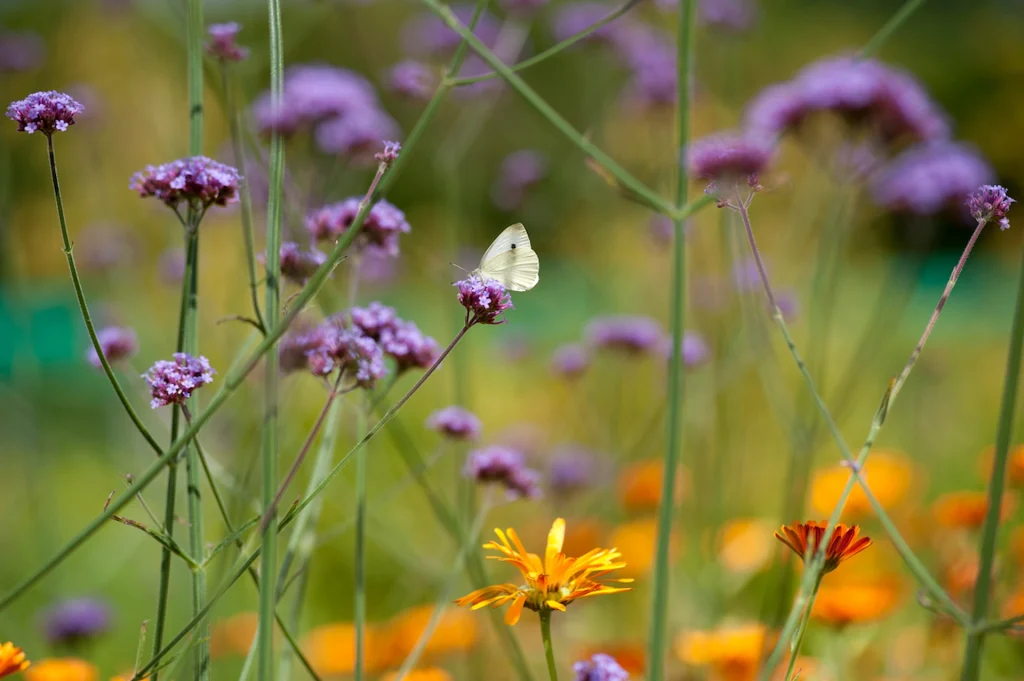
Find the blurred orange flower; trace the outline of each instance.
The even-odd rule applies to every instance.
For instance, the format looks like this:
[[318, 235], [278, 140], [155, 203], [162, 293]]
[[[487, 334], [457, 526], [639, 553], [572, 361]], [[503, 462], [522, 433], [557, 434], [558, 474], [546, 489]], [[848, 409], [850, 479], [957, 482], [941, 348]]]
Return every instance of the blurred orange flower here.
[[49, 658], [37, 662], [24, 671], [27, 681], [96, 681], [99, 675], [98, 670], [92, 663], [76, 658]]
[[[664, 473], [664, 465], [662, 459], [652, 459], [628, 464], [619, 474], [619, 491], [621, 502], [626, 509], [633, 511], [648, 511], [655, 510], [660, 506]], [[684, 487], [685, 471], [680, 467], [675, 486], [676, 502], [682, 499]]]
[[[1008, 484], [1014, 486], [1024, 486], [1024, 444], [1011, 446], [1008, 453], [1006, 479]], [[993, 445], [986, 448], [982, 453], [980, 457], [983, 475], [986, 480], [991, 476], [992, 468], [994, 460], [995, 446]]]
[[979, 562], [976, 554], [958, 554], [943, 566], [942, 573], [944, 588], [953, 600], [959, 602], [966, 602], [970, 599], [980, 569]]
[[382, 676], [381, 681], [452, 681], [452, 675], [442, 668], [432, 667], [416, 669], [411, 670], [403, 676], [399, 677], [397, 672], [390, 672]]
[[[110, 681], [128, 681], [132, 679], [134, 675], [134, 672], [130, 671], [123, 674], [113, 677], [112, 677]], [[149, 677], [144, 677], [137, 681], [148, 681]]]
[[[940, 525], [947, 528], [968, 529], [978, 529], [983, 525], [988, 508], [988, 499], [985, 491], [962, 490], [947, 493], [941, 496], [934, 502], [932, 509], [935, 520]], [[1015, 500], [1007, 494], [1003, 499], [1001, 514], [1004, 520], [1011, 514], [1015, 504]]]
[[258, 624], [258, 615], [254, 612], [246, 612], [237, 614], [219, 621], [214, 624], [211, 631], [210, 650], [211, 658], [215, 659], [232, 654], [246, 656], [256, 635]]
[[592, 547], [600, 545], [607, 534], [607, 525], [600, 520], [595, 518], [579, 518], [567, 523], [563, 548], [563, 552], [567, 555], [574, 556], [583, 555]]
[[833, 584], [825, 583], [820, 587], [812, 608], [811, 616], [824, 623], [837, 627], [842, 627], [849, 624], [868, 622], [881, 619], [892, 613], [898, 604], [902, 593], [899, 583], [892, 579], [883, 578], [869, 581], [842, 581]]
[[1017, 567], [1024, 567], [1024, 524], [1015, 528], [1012, 532], [1010, 543], [1010, 549], [1012, 557], [1016, 561]]
[[764, 651], [772, 644], [766, 627], [761, 624], [748, 624], [740, 626], [724, 628], [708, 631], [695, 631], [685, 632], [676, 638], [674, 649], [677, 657], [686, 664], [697, 666], [711, 666], [719, 677], [727, 681], [748, 681], [755, 678]]
[[[888, 509], [900, 503], [909, 492], [914, 475], [914, 466], [905, 454], [896, 451], [880, 452], [873, 454], [863, 465], [862, 476], [883, 508]], [[811, 483], [810, 496], [811, 506], [816, 513], [823, 515], [831, 514], [839, 500], [850, 476], [850, 469], [842, 464], [836, 465], [816, 472]], [[859, 517], [873, 515], [873, 509], [862, 487], [858, 484], [852, 488], [843, 510], [844, 515]]]
[[643, 676], [645, 669], [646, 647], [644, 643], [631, 643], [615, 642], [603, 644], [589, 644], [582, 647], [574, 659], [588, 659], [597, 654], [605, 654], [613, 657], [620, 666], [632, 676]]
[[[858, 525], [846, 526], [840, 522], [834, 528], [825, 551], [823, 574], [835, 570], [839, 564], [866, 549], [873, 541], [867, 537], [858, 537], [860, 529]], [[782, 527], [774, 536], [792, 549], [802, 560], [809, 546], [812, 554], [817, 551], [823, 539], [827, 524], [812, 521]]]
[[756, 519], [736, 519], [725, 524], [721, 532], [718, 558], [725, 568], [733, 572], [751, 572], [761, 569], [770, 559], [772, 546], [769, 535], [771, 528], [766, 522]]
[[0, 677], [7, 676], [27, 669], [31, 663], [26, 658], [24, 651], [10, 642], [0, 643]]
[[[621, 553], [623, 561], [627, 564], [623, 567], [623, 573], [634, 577], [644, 575], [650, 572], [654, 564], [657, 536], [657, 520], [653, 518], [645, 518], [621, 524], [613, 529], [609, 542], [613, 546]], [[674, 557], [678, 551], [678, 543], [673, 535], [670, 544], [670, 556]]]
[[510, 602], [504, 621], [514, 626], [519, 620], [524, 606], [535, 611], [566, 610], [566, 606], [576, 599], [591, 596], [629, 591], [628, 587], [611, 586], [608, 582], [627, 583], [633, 580], [625, 578], [603, 582], [598, 580], [610, 572], [626, 566], [617, 549], [594, 549], [577, 558], [569, 557], [562, 553], [565, 531], [565, 519], [557, 518], [551, 527], [543, 560], [537, 555], [526, 551], [514, 529], [508, 527], [507, 534], [498, 529], [494, 530], [501, 542], [490, 541], [483, 547], [503, 554], [490, 558], [511, 564], [519, 569], [525, 584], [498, 584], [475, 591], [455, 601], [459, 606], [470, 606], [475, 610], [486, 606], [497, 607]]
[[[471, 648], [477, 641], [479, 635], [475, 618], [469, 612], [448, 609], [442, 613], [435, 628], [423, 650], [424, 655], [437, 655]], [[387, 626], [394, 649], [394, 654], [400, 659], [405, 659], [416, 646], [421, 636], [426, 630], [435, 609], [435, 605], [424, 605], [408, 609], [394, 618]]]
[[[341, 675], [351, 673], [355, 666], [355, 628], [352, 623], [343, 622], [325, 625], [314, 629], [307, 633], [302, 642], [301, 647], [314, 670], [321, 676]], [[364, 640], [364, 671], [371, 673], [376, 673], [394, 665], [396, 661], [388, 638], [372, 627], [367, 627]]]

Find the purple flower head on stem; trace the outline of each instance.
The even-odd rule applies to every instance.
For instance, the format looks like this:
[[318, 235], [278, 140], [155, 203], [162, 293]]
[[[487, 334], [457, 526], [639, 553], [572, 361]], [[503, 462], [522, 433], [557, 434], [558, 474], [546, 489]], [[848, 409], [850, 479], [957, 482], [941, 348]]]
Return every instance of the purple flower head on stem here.
[[1006, 216], [1010, 206], [1015, 200], [1009, 197], [1005, 188], [998, 185], [981, 185], [967, 198], [967, 205], [972, 217], [979, 221], [996, 221], [1002, 230], [1008, 229], [1010, 225]]
[[211, 367], [209, 362], [204, 356], [194, 357], [185, 353], [175, 353], [172, 360], [161, 360], [156, 362], [143, 377], [150, 388], [152, 409], [173, 404], [184, 404], [191, 396], [194, 390], [212, 382], [215, 371]]
[[414, 60], [405, 60], [392, 67], [388, 76], [388, 89], [398, 95], [415, 101], [425, 101], [429, 99], [437, 86], [438, 78], [436, 70], [421, 62]]
[[26, 71], [37, 67], [42, 63], [45, 53], [45, 44], [43, 40], [38, 34], [30, 32], [12, 32], [0, 31], [0, 73]]
[[383, 150], [375, 154], [374, 158], [387, 166], [393, 165], [400, 155], [401, 149], [401, 144], [397, 142], [384, 140], [383, 145]]
[[357, 328], [341, 328], [333, 323], [328, 322], [319, 327], [313, 338], [318, 342], [306, 352], [308, 368], [314, 375], [325, 377], [337, 371], [343, 377], [351, 378], [358, 387], [369, 389], [374, 387], [377, 381], [384, 377], [387, 373], [381, 349], [377, 342], [365, 335]]
[[629, 675], [627, 671], [620, 666], [614, 658], [609, 655], [600, 653], [594, 655], [588, 660], [577, 661], [573, 667], [575, 674], [575, 681], [628, 681]]
[[479, 418], [471, 412], [458, 406], [450, 406], [433, 412], [426, 421], [426, 427], [454, 440], [475, 440], [480, 437], [482, 430], [482, 424]]
[[553, 354], [551, 364], [552, 371], [557, 375], [568, 380], [576, 379], [583, 375], [589, 367], [591, 361], [589, 353], [586, 347], [580, 344], [573, 343], [563, 345], [557, 348]]
[[[408, 233], [412, 230], [403, 212], [385, 200], [381, 200], [372, 206], [362, 225], [356, 243], [359, 247], [382, 251], [392, 256], [397, 256], [399, 251], [399, 234]], [[354, 220], [358, 212], [361, 198], [352, 197], [343, 201], [325, 206], [311, 213], [306, 219], [306, 227], [315, 241], [328, 240], [337, 240], [345, 233]]]
[[31, 94], [27, 98], [10, 103], [6, 113], [7, 117], [16, 122], [19, 130], [30, 134], [37, 131], [49, 136], [58, 131], [65, 131], [75, 123], [75, 117], [84, 112], [84, 106], [70, 96], [56, 91], [47, 91]]
[[617, 351], [636, 356], [656, 351], [663, 346], [665, 336], [661, 326], [652, 318], [640, 316], [622, 316], [608, 316], [595, 318], [588, 324], [584, 332], [587, 344], [594, 348]]
[[528, 191], [542, 181], [548, 173], [548, 162], [545, 155], [536, 150], [524, 149], [512, 153], [505, 157], [499, 167], [499, 177], [492, 188], [491, 195], [496, 206], [503, 210], [510, 211], [520, 206]]
[[[269, 92], [265, 92], [253, 103], [252, 112], [258, 128], [264, 135], [276, 129], [283, 135], [292, 135], [302, 129], [330, 119], [340, 118], [379, 108], [376, 91], [370, 82], [356, 72], [321, 64], [311, 64], [290, 67], [285, 71], [281, 105], [275, 108]], [[377, 141], [393, 135], [382, 135], [377, 137]]]
[[[689, 330], [685, 330], [681, 339], [681, 346], [680, 351], [684, 365], [688, 368], [694, 368], [707, 362], [710, 357], [710, 349], [703, 337], [699, 333]], [[664, 352], [666, 359], [671, 359], [672, 342], [672, 338], [666, 338], [664, 342]]]
[[595, 457], [592, 452], [577, 446], [565, 446], [558, 449], [552, 456], [549, 469], [549, 483], [553, 491], [562, 494], [569, 494], [590, 487], [595, 481]]
[[[130, 358], [138, 351], [138, 340], [134, 330], [126, 327], [106, 327], [97, 332], [97, 337], [102, 351], [109, 363], [113, 363]], [[89, 347], [86, 357], [88, 361], [97, 368], [102, 368], [101, 360], [94, 347]]]
[[482, 448], [469, 453], [463, 471], [465, 477], [484, 484], [491, 483], [498, 484], [505, 488], [507, 497], [511, 500], [522, 498], [536, 498], [540, 496], [539, 473], [527, 467], [524, 456], [520, 452], [498, 445]]
[[[447, 57], [457, 48], [461, 41], [461, 37], [431, 13], [422, 13], [409, 21], [402, 31], [403, 37], [402, 43], [414, 54], [435, 57]], [[500, 31], [500, 23], [494, 16], [485, 11], [480, 17], [474, 29], [474, 35], [489, 47], [493, 47]], [[462, 4], [451, 7], [453, 13], [463, 25], [469, 26], [475, 8], [471, 5]]]
[[360, 330], [369, 337], [379, 340], [384, 331], [395, 329], [401, 322], [394, 309], [379, 302], [375, 301], [364, 307], [353, 307], [348, 313], [348, 322]]
[[[608, 16], [614, 11], [615, 7], [599, 2], [582, 1], [561, 5], [555, 15], [553, 23], [553, 32], [556, 39], [562, 41], [592, 26]], [[613, 20], [585, 37], [580, 43], [598, 44], [603, 43], [613, 43], [622, 31], [622, 27], [631, 23], [628, 15]]]
[[987, 162], [972, 148], [950, 142], [935, 142], [908, 149], [881, 168], [872, 180], [871, 193], [878, 204], [893, 212], [930, 215], [949, 209], [962, 207], [966, 199], [976, 188], [990, 180], [993, 174]]
[[410, 369], [427, 369], [435, 362], [440, 352], [439, 344], [431, 337], [427, 336], [421, 332], [415, 323], [408, 321], [400, 321], [393, 326], [382, 331], [380, 339], [380, 345], [384, 352], [396, 361], [398, 374]]
[[177, 212], [181, 203], [185, 203], [192, 209], [200, 213], [213, 205], [223, 206], [238, 201], [238, 190], [241, 177], [236, 168], [218, 162], [204, 156], [192, 156], [156, 166], [149, 165], [132, 176], [129, 187], [143, 198], [155, 197]]
[[387, 113], [375, 107], [358, 110], [349, 114], [324, 121], [316, 127], [315, 137], [318, 148], [325, 153], [348, 157], [359, 163], [369, 163], [374, 160], [376, 151], [380, 148], [381, 141], [398, 137], [399, 131], [397, 123]]
[[759, 176], [772, 160], [773, 146], [769, 141], [751, 135], [733, 134], [724, 134], [707, 137], [697, 140], [691, 144], [687, 154], [687, 162], [691, 172], [695, 177], [712, 182], [718, 185], [729, 185], [736, 186], [742, 183], [755, 187]]
[[506, 320], [498, 318], [507, 310], [514, 309], [510, 296], [502, 284], [492, 279], [485, 279], [473, 274], [469, 278], [454, 283], [458, 290], [458, 301], [468, 312], [470, 325], [477, 324], [500, 324]]
[[327, 259], [326, 254], [314, 248], [304, 250], [295, 242], [284, 242], [280, 248], [280, 268], [282, 276], [286, 279], [300, 286], [304, 285], [307, 280]]
[[279, 345], [279, 364], [282, 372], [287, 373], [309, 370], [308, 354], [323, 344], [326, 331], [326, 324], [310, 328], [307, 324], [292, 330], [283, 337]]
[[237, 45], [236, 39], [242, 28], [240, 24], [236, 22], [211, 24], [207, 30], [210, 39], [206, 45], [207, 52], [212, 56], [223, 61], [241, 61], [247, 58], [249, 54], [248, 48]]
[[109, 630], [112, 618], [109, 605], [101, 600], [90, 598], [77, 598], [63, 601], [56, 604], [43, 614], [43, 626], [46, 637], [52, 645], [73, 645], [98, 636]]

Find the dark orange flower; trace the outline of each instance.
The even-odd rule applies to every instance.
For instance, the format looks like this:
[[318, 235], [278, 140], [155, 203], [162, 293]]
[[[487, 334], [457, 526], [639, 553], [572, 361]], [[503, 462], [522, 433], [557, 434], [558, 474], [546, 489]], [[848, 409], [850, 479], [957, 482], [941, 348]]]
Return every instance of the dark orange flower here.
[[0, 677], [7, 676], [25, 670], [30, 666], [30, 662], [26, 659], [26, 655], [21, 649], [10, 642], [0, 643]]
[[[986, 492], [967, 490], [962, 490], [944, 494], [935, 501], [932, 509], [936, 522], [945, 527], [963, 529], [979, 529], [984, 522], [988, 509], [988, 498]], [[1007, 494], [1003, 499], [1001, 511], [1003, 521], [1011, 514], [1015, 504], [1015, 499]]]
[[884, 618], [895, 610], [902, 594], [901, 586], [893, 578], [883, 578], [830, 585], [825, 583], [819, 590], [813, 604], [811, 615], [816, 619], [836, 627], [841, 627], [854, 623], [870, 622]]
[[[841, 563], [867, 548], [873, 541], [867, 537], [858, 537], [860, 530], [858, 525], [846, 526], [840, 522], [834, 528], [825, 551], [823, 574], [835, 570]], [[782, 527], [774, 536], [788, 546], [803, 559], [810, 545], [811, 554], [817, 551], [823, 539], [827, 524], [813, 521]]]

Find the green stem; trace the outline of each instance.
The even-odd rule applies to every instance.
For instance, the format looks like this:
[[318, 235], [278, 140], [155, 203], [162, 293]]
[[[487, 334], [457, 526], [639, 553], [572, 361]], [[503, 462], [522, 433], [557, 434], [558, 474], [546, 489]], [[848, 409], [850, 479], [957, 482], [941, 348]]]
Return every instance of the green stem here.
[[[272, 328], [278, 325], [280, 317], [280, 260], [282, 187], [284, 163], [284, 141], [276, 128], [271, 136], [269, 194], [267, 212], [265, 265], [266, 269], [265, 304], [266, 324]], [[277, 552], [277, 529], [274, 523], [265, 521], [263, 529], [263, 550], [260, 569], [261, 583], [259, 605], [259, 619], [260, 623], [257, 646], [257, 668], [259, 681], [273, 681], [273, 637], [270, 622], [276, 610]], [[272, 346], [265, 359], [265, 406], [263, 430], [263, 442], [261, 450], [264, 517], [274, 520], [273, 502], [277, 486], [279, 361], [276, 349]], [[281, 105], [283, 86], [283, 54], [280, 0], [268, 0], [271, 85], [271, 100], [273, 108]]]
[[189, 154], [193, 156], [201, 155], [203, 151], [203, 137], [204, 109], [203, 96], [204, 92], [203, 53], [203, 45], [204, 25], [202, 0], [187, 0], [187, 23], [186, 27], [187, 43], [187, 57], [189, 108]]
[[[665, 653], [668, 625], [668, 611], [671, 575], [669, 556], [673, 522], [675, 518], [675, 483], [682, 443], [684, 385], [683, 381], [682, 340], [685, 325], [686, 277], [685, 241], [682, 218], [673, 221], [673, 276], [670, 309], [672, 341], [669, 371], [667, 431], [653, 579], [654, 583], [648, 659], [650, 681], [662, 681], [664, 677]], [[677, 42], [677, 116], [676, 125], [677, 147], [681, 155], [688, 144], [690, 125], [690, 108], [689, 95], [692, 90], [695, 41], [695, 14], [696, 0], [680, 0]], [[675, 206], [680, 209], [687, 203], [688, 177], [686, 163], [681, 163], [676, 171]]]
[[962, 681], [977, 681], [980, 677], [982, 653], [986, 633], [983, 627], [987, 618], [991, 587], [991, 577], [1003, 501], [1007, 461], [1014, 425], [1024, 343], [1024, 260], [1022, 260], [1016, 306], [1010, 338], [1007, 363], [996, 440], [994, 461], [988, 488], [988, 506], [982, 533], [978, 576], [975, 584], [971, 622], [972, 626], [967, 633], [965, 655], [961, 675]]
[[552, 639], [550, 629], [551, 609], [542, 609], [539, 613], [541, 634], [547, 663], [550, 681], [558, 681], [557, 668], [553, 650]]
[[[354, 585], [354, 616], [355, 640], [354, 681], [362, 681], [363, 677], [366, 612], [366, 525], [367, 505], [366, 482], [366, 448], [362, 448], [356, 457], [355, 494], [356, 511]], [[367, 427], [366, 405], [357, 405], [357, 426], [356, 430], [358, 437], [363, 437]]]
[[820, 587], [824, 573], [819, 573], [813, 587], [810, 597], [804, 606], [803, 615], [796, 637], [791, 647], [790, 657], [785, 675], [782, 677], [784, 681], [790, 681], [796, 662], [799, 657], [807, 627], [809, 623], [814, 602]]
[[879, 30], [868, 42], [861, 51], [860, 58], [867, 58], [873, 56], [898, 28], [902, 26], [919, 7], [924, 4], [925, 0], [907, 0], [904, 4]]

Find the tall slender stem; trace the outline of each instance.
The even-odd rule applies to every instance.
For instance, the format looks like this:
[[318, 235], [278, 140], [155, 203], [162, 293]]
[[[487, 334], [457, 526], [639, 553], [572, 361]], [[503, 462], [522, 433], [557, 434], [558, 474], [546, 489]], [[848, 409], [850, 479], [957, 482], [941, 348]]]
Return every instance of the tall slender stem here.
[[803, 616], [795, 638], [791, 646], [790, 656], [785, 675], [782, 678], [787, 681], [793, 678], [792, 676], [795, 665], [801, 651], [804, 637], [810, 620], [812, 609], [822, 581], [823, 573], [819, 573], [815, 580], [814, 586], [809, 598], [804, 606]]
[[[366, 483], [366, 449], [364, 446], [356, 456], [355, 497], [356, 509], [354, 587], [354, 616], [355, 640], [354, 681], [362, 681], [363, 677], [366, 615], [366, 524], [367, 506]], [[368, 403], [357, 404], [357, 436], [362, 438], [367, 427], [367, 413]]]
[[[648, 660], [650, 681], [663, 681], [671, 573], [669, 562], [669, 550], [675, 511], [675, 483], [682, 443], [684, 385], [683, 380], [682, 343], [685, 321], [686, 289], [686, 264], [683, 220], [677, 217], [673, 222], [673, 267], [670, 311], [672, 340], [669, 371], [667, 428], [654, 569], [654, 580]], [[689, 95], [692, 91], [696, 0], [680, 0], [677, 35], [677, 103], [676, 132], [678, 153], [675, 158], [681, 159], [689, 140], [690, 117]], [[680, 163], [677, 169], [674, 206], [679, 209], [686, 205], [689, 179], [685, 163]]]
[[546, 658], [550, 681], [558, 681], [557, 667], [553, 650], [553, 646], [550, 628], [551, 614], [551, 610], [544, 609], [539, 612], [541, 635]]
[[[267, 325], [272, 328], [278, 325], [280, 318], [280, 259], [282, 186], [284, 162], [284, 146], [279, 130], [272, 131], [270, 154], [270, 185], [267, 209], [266, 244], [266, 295], [264, 312]], [[263, 529], [263, 549], [261, 561], [261, 584], [259, 606], [259, 630], [257, 658], [258, 680], [273, 681], [273, 641], [271, 621], [276, 607], [277, 559], [277, 528], [273, 522], [265, 522]], [[265, 404], [263, 441], [261, 451], [264, 514], [272, 521], [274, 517], [273, 503], [276, 487], [278, 448], [278, 399], [279, 363], [276, 349], [273, 344], [265, 360]], [[282, 104], [283, 77], [283, 49], [280, 0], [268, 0], [271, 85], [271, 104], [275, 109]]]
[[980, 677], [982, 651], [986, 634], [984, 627], [988, 615], [991, 586], [991, 577], [1002, 507], [1008, 454], [1015, 420], [1024, 341], [1024, 259], [1022, 259], [1016, 305], [1010, 337], [1007, 363], [996, 439], [994, 460], [988, 488], [988, 506], [982, 533], [978, 574], [974, 591], [971, 624], [966, 636], [966, 650], [961, 675], [962, 681], [977, 681]]

